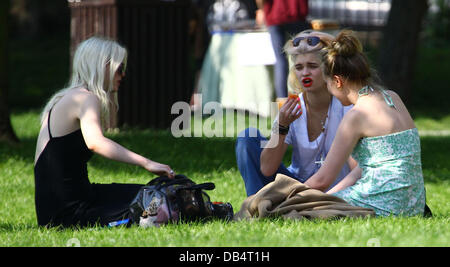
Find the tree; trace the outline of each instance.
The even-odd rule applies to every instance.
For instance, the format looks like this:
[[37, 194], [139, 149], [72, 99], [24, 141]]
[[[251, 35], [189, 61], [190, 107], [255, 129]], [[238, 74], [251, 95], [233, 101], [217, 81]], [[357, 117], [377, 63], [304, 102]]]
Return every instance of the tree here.
[[19, 140], [15, 134], [11, 125], [9, 109], [7, 104], [8, 79], [8, 30], [9, 20], [10, 0], [6, 0], [0, 1], [0, 141], [18, 142]]
[[388, 21], [384, 31], [384, 36], [380, 47], [380, 51], [378, 61], [378, 70], [381, 78], [387, 87], [397, 92], [404, 100], [407, 103], [410, 97], [415, 64], [420, 32], [422, 27], [422, 23], [428, 9], [428, 0], [422, 0], [406, 1], [402, 0], [392, 0]]

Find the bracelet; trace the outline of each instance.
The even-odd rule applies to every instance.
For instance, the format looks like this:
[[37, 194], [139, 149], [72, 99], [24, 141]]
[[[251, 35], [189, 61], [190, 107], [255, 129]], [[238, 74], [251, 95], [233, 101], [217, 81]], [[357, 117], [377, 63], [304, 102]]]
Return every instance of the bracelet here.
[[287, 135], [289, 130], [289, 125], [287, 126], [280, 125], [278, 121], [278, 116], [273, 123], [272, 127], [272, 131], [270, 131], [274, 134], [285, 135]]
[[289, 126], [286, 126], [288, 127], [279, 124], [278, 127], [278, 133], [281, 135], [287, 135], [289, 130]]

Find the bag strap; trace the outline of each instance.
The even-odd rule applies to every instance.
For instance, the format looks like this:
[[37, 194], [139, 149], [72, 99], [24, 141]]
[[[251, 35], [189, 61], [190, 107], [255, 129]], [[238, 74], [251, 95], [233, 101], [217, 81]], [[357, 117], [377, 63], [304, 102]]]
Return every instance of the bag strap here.
[[213, 183], [207, 182], [209, 183], [196, 184], [190, 179], [183, 175], [177, 175], [173, 178], [170, 178], [166, 176], [161, 176], [154, 179], [147, 183], [147, 186], [154, 186], [158, 189], [172, 185], [177, 184], [181, 184], [192, 183], [192, 185], [189, 185], [178, 188], [181, 189], [191, 189], [195, 190], [200, 189], [207, 190], [211, 190], [215, 189], [215, 184]]
[[177, 175], [173, 178], [170, 178], [166, 176], [161, 176], [154, 179], [147, 183], [148, 186], [154, 186], [158, 189], [172, 185], [177, 184], [193, 183], [194, 185], [194, 182], [185, 176], [183, 175]]
[[152, 185], [156, 185], [160, 184], [174, 180], [175, 179], [170, 179], [169, 177], [165, 176], [162, 176], [155, 178], [151, 180], [151, 181], [146, 184], [150, 186]]
[[182, 187], [178, 188], [177, 190], [183, 189], [202, 190], [211, 190], [215, 189], [215, 184], [210, 182], [206, 183], [198, 184]]

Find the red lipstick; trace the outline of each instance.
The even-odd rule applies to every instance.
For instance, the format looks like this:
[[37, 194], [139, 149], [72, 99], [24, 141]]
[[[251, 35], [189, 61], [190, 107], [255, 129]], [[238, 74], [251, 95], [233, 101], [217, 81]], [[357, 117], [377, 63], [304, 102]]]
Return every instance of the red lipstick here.
[[307, 77], [302, 79], [302, 83], [304, 87], [311, 87], [313, 83], [313, 80], [311, 78]]

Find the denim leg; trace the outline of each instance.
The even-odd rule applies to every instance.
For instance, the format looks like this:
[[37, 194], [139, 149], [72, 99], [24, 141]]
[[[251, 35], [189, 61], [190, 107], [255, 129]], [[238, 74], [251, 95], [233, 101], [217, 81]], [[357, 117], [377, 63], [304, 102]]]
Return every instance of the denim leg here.
[[287, 84], [288, 66], [288, 62], [285, 53], [284, 54], [283, 49], [285, 42], [285, 33], [282, 26], [276, 25], [272, 26], [268, 26], [268, 30], [270, 34], [273, 48], [276, 59], [274, 70], [274, 85], [277, 98], [283, 97], [287, 97]]
[[[246, 129], [238, 135], [235, 152], [236, 152], [236, 157], [238, 168], [244, 181], [247, 195], [249, 196], [254, 194], [267, 184], [274, 181], [276, 174], [269, 177], [263, 175], [260, 170], [260, 156], [262, 152], [261, 141], [267, 140], [267, 138], [263, 137], [257, 129]], [[293, 176], [282, 163], [276, 173], [282, 173], [291, 177]]]

